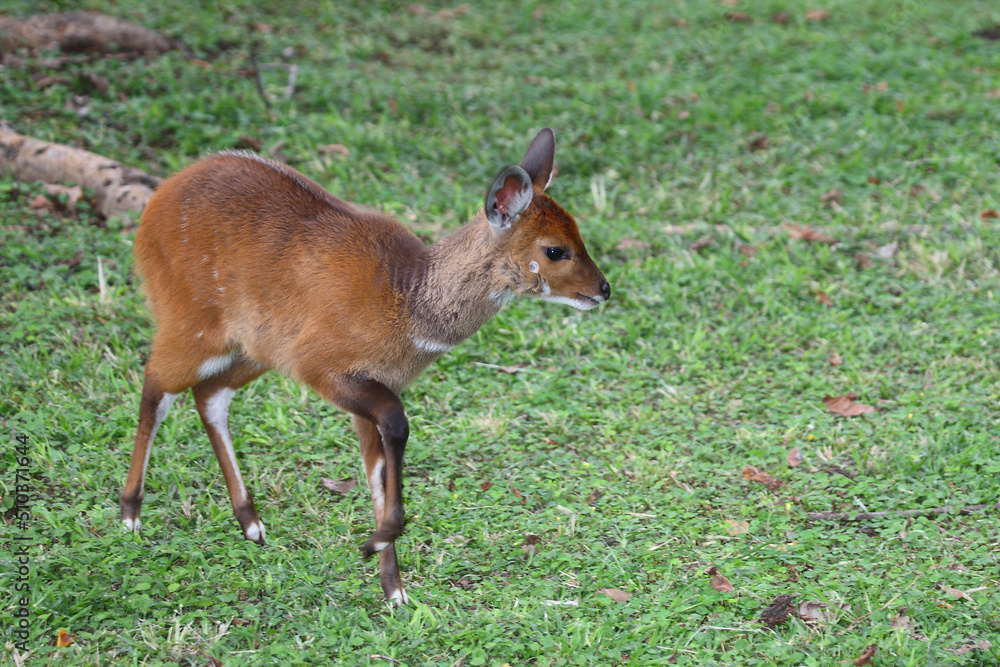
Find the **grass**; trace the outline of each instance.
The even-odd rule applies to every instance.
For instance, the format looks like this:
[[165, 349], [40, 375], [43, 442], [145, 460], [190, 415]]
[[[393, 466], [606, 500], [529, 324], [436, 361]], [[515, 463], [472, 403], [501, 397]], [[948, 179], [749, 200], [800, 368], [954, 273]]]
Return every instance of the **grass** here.
[[[0, 580], [14, 591], [16, 535], [30, 542], [31, 664], [389, 664], [384, 655], [408, 665], [831, 665], [855, 658], [874, 643], [876, 665], [991, 664], [1000, 648], [968, 645], [999, 636], [997, 512], [842, 523], [810, 522], [807, 512], [904, 510], [995, 502], [999, 493], [1000, 223], [987, 212], [1000, 208], [1000, 75], [995, 44], [971, 34], [1000, 20], [991, 3], [828, 0], [826, 21], [809, 21], [799, 3], [612, 2], [477, 4], [453, 19], [414, 14], [402, 3], [221, 4], [40, 0], [40, 10], [87, 8], [114, 13], [182, 39], [187, 48], [150, 61], [97, 60], [52, 74], [32, 57], [25, 68], [0, 68], [0, 116], [23, 134], [82, 146], [164, 176], [208, 151], [238, 146], [250, 137], [341, 196], [390, 210], [430, 242], [471, 216], [498, 166], [520, 157], [537, 128], [556, 128], [560, 174], [549, 192], [576, 216], [591, 253], [614, 287], [612, 302], [588, 314], [530, 301], [516, 302], [422, 377], [404, 396], [413, 429], [406, 462], [408, 529], [398, 546], [411, 606], [393, 610], [382, 601], [375, 564], [361, 562], [356, 549], [373, 524], [364, 482], [341, 498], [321, 488], [321, 478], [363, 478], [346, 416], [274, 373], [238, 394], [233, 412], [236, 449], [269, 535], [265, 549], [240, 539], [221, 477], [189, 397], [182, 398], [162, 427], [152, 456], [141, 535], [120, 534], [117, 503], [134, 435], [143, 361], [153, 329], [131, 273], [129, 221], [100, 221], [87, 203], [45, 214], [28, 209], [42, 186], [0, 180], [0, 415], [5, 421]], [[771, 630], [755, 620], [776, 595], [834, 605], [841, 613], [812, 627], [795, 617]], [[33, 519], [25, 532], [12, 520], [16, 432], [29, 437]], [[251, 49], [260, 63], [295, 63], [300, 71], [294, 95], [285, 100], [286, 68], [263, 69], [268, 111], [248, 70]], [[821, 399], [849, 393], [879, 410], [853, 419], [829, 414]], [[836, 245], [793, 240], [786, 224], [811, 225], [836, 239]], [[775, 492], [742, 477], [751, 464], [786, 482]], [[0, 637], [14, 643], [14, 595], [0, 608]], [[713, 591], [707, 569], [713, 565], [733, 583], [734, 593]], [[72, 647], [54, 647], [60, 627], [76, 635]], [[632, 594], [622, 603], [595, 592], [604, 587]], [[346, 157], [317, 149], [335, 142], [350, 149]], [[803, 465], [790, 469], [785, 456], [797, 446]], [[21, 14], [24, 4], [1, 0], [0, 11]], [[730, 11], [747, 11], [753, 23], [725, 20]], [[512, 376], [489, 365], [524, 366]], [[36, 86], [49, 73], [63, 80]]]

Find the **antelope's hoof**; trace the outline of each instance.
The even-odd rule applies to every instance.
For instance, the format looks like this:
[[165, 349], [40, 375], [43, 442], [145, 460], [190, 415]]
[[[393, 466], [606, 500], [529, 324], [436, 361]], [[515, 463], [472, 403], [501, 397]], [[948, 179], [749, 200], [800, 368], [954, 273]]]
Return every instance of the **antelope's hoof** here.
[[263, 546], [265, 542], [265, 530], [262, 521], [258, 520], [245, 527], [244, 534], [245, 538], [261, 546]]

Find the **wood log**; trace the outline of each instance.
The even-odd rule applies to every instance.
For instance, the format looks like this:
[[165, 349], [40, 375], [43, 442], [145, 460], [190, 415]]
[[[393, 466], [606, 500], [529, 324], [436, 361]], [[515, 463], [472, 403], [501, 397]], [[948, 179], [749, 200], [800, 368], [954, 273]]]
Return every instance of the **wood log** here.
[[40, 140], [18, 134], [5, 125], [0, 124], [0, 171], [9, 172], [17, 179], [24, 182], [40, 181], [59, 184], [74, 183], [95, 191], [97, 211], [107, 218], [142, 210], [160, 179], [134, 168], [85, 150]]

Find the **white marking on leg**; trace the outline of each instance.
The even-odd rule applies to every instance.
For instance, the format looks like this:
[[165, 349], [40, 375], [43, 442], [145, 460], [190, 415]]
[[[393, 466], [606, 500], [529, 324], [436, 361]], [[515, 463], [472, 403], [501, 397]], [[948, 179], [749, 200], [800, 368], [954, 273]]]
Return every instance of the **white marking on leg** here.
[[265, 537], [265, 530], [262, 522], [258, 521], [250, 525], [245, 532], [245, 537], [249, 540], [260, 543]]
[[223, 355], [212, 357], [203, 362], [199, 368], [198, 373], [198, 377], [203, 380], [216, 376], [229, 369], [232, 364], [235, 357], [235, 350]]
[[411, 336], [411, 340], [415, 347], [420, 350], [429, 353], [435, 354], [447, 352], [454, 348], [455, 346], [449, 343], [443, 342]]
[[138, 532], [140, 528], [140, 521], [138, 518], [136, 519], [127, 518], [123, 520], [123, 529], [127, 532]]
[[388, 600], [391, 604], [400, 605], [408, 605], [408, 599], [404, 590], [400, 589], [396, 589], [389, 595]]
[[384, 550], [392, 544], [391, 542], [377, 542], [372, 546], [377, 553]]
[[369, 485], [371, 492], [375, 514], [378, 522], [380, 523], [384, 507], [385, 497], [383, 485], [383, 473], [385, 462], [384, 458], [380, 457], [368, 478]]
[[[140, 487], [140, 497], [144, 490], [144, 484], [153, 442], [158, 431], [160, 425], [179, 394], [164, 393], [158, 405], [152, 429], [148, 440], [146, 444]], [[129, 530], [138, 530], [138, 520], [134, 528]]]
[[229, 406], [235, 392], [232, 388], [224, 387], [207, 399], [205, 408], [206, 420], [218, 433], [223, 443], [225, 454], [233, 471], [238, 488], [235, 500], [237, 504], [245, 503], [249, 497], [238, 465], [229, 432], [228, 423]]

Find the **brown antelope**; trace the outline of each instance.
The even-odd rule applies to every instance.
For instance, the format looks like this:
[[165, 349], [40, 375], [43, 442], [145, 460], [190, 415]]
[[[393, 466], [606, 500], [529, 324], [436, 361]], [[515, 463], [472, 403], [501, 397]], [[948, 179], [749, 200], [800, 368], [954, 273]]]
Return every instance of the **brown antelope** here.
[[150, 449], [157, 429], [177, 395], [189, 387], [225, 478], [234, 512], [246, 538], [263, 545], [266, 532], [240, 474], [228, 425], [228, 407], [236, 390], [273, 368], [310, 386], [323, 398], [353, 415], [374, 507], [376, 529], [361, 548], [366, 557], [378, 552], [382, 587], [391, 603], [406, 604], [394, 543], [403, 530], [402, 463], [410, 426], [398, 394], [428, 365], [474, 333], [516, 295], [530, 295], [588, 310], [609, 299], [611, 286], [588, 255], [574, 219], [544, 192], [553, 174], [555, 134], [546, 127], [534, 139], [520, 165], [504, 166], [488, 189], [484, 210], [455, 232], [429, 247], [389, 215], [365, 211], [335, 197], [296, 170], [250, 153], [226, 152], [209, 156], [163, 182], [146, 205], [135, 241], [135, 268], [143, 280], [157, 328], [145, 373], [137, 434], [121, 502], [121, 518], [127, 531], [137, 530]]

